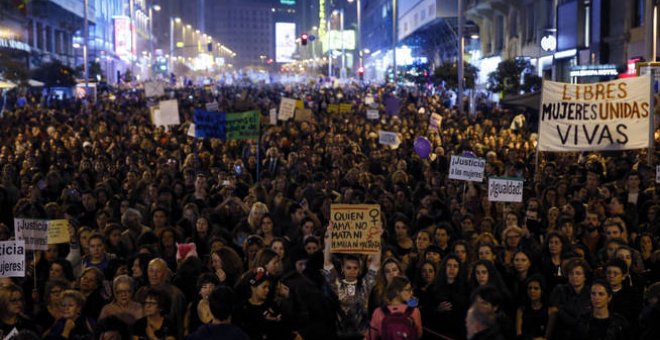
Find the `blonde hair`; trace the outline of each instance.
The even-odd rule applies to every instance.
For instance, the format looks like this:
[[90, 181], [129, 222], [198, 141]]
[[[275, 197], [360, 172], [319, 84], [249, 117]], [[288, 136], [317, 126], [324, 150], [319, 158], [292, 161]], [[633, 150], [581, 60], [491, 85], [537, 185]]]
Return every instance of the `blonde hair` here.
[[269, 213], [269, 211], [268, 207], [265, 203], [259, 202], [255, 202], [252, 206], [249, 213], [248, 218], [248, 223], [255, 231], [261, 220], [261, 217], [258, 217], [257, 214], [261, 214], [263, 215]]

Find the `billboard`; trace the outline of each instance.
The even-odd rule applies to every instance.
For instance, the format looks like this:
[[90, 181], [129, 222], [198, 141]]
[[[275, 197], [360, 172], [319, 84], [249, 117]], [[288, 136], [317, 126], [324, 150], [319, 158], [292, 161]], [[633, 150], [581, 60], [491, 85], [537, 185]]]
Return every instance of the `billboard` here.
[[329, 49], [338, 50], [342, 50], [342, 43], [345, 50], [354, 50], [356, 45], [356, 34], [355, 30], [344, 30], [342, 36], [342, 31], [338, 30], [330, 30], [326, 36], [326, 41], [323, 41], [323, 52], [325, 53]]
[[131, 56], [132, 48], [132, 39], [130, 18], [122, 16], [112, 18], [114, 19], [114, 33], [115, 53], [121, 58], [127, 59]]
[[296, 23], [278, 22], [275, 24], [276, 32], [276, 62], [281, 63], [287, 63], [293, 61], [293, 55], [296, 50]]

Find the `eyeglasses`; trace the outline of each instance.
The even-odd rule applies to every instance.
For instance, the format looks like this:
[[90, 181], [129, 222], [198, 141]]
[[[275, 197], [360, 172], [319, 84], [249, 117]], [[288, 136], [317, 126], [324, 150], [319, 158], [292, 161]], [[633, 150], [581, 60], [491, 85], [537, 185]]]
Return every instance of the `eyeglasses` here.
[[143, 304], [143, 305], [148, 306], [149, 306], [152, 305], [150, 306], [158, 305], [158, 302], [156, 301], [145, 301]]

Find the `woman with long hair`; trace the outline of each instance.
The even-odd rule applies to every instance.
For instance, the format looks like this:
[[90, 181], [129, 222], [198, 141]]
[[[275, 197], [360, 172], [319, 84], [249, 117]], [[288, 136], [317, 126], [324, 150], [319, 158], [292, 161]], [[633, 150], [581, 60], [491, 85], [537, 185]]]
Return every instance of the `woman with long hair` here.
[[41, 334], [52, 326], [55, 321], [60, 318], [60, 304], [62, 292], [71, 288], [71, 283], [65, 280], [59, 279], [53, 279], [46, 282], [43, 298], [43, 305], [36, 314], [34, 320]]
[[154, 257], [153, 255], [144, 253], [139, 253], [129, 262], [130, 266], [130, 274], [133, 279], [134, 287], [136, 291], [141, 287], [148, 285], [148, 264]]
[[538, 274], [534, 274], [526, 279], [523, 286], [526, 293], [524, 301], [519, 306], [516, 313], [516, 336], [521, 340], [531, 340], [545, 337], [548, 319], [547, 292], [545, 288], [545, 281], [542, 275]]
[[389, 257], [382, 261], [381, 267], [376, 276], [376, 282], [371, 292], [369, 299], [369, 315], [377, 308], [384, 306], [386, 302], [386, 288], [393, 278], [397, 276], [404, 275], [403, 265], [394, 257]]
[[562, 271], [562, 262], [567, 256], [570, 246], [568, 241], [560, 232], [549, 232], [546, 238], [546, 243], [540, 264], [540, 272], [544, 275], [548, 289], [548, 291], [552, 291], [557, 284], [562, 284], [566, 282], [566, 276]]
[[632, 339], [630, 325], [624, 317], [610, 310], [610, 303], [612, 300], [613, 292], [611, 287], [606, 281], [600, 280], [596, 280], [591, 284], [590, 292], [591, 312], [583, 315], [579, 318], [576, 329], [571, 339], [610, 340], [617, 340]]
[[[468, 304], [468, 289], [466, 279], [467, 265], [460, 262], [460, 258], [455, 254], [449, 254], [442, 262], [438, 271], [438, 275], [433, 287], [433, 309], [426, 311], [422, 310], [424, 319], [429, 321], [424, 323], [435, 332], [456, 339], [464, 338], [466, 333], [465, 326], [463, 321], [467, 312]], [[438, 323], [431, 321], [441, 319], [447, 322]]]
[[223, 247], [211, 253], [209, 260], [209, 268], [218, 278], [220, 283], [233, 288], [238, 279], [241, 275], [243, 271], [243, 264], [238, 254], [231, 247]]
[[279, 234], [276, 230], [273, 218], [268, 214], [264, 214], [261, 219], [257, 232], [257, 234], [261, 236], [264, 240], [264, 244], [268, 247]]
[[212, 323], [213, 319], [208, 298], [213, 290], [220, 285], [220, 282], [216, 275], [212, 273], [203, 273], [197, 281], [197, 286], [198, 294], [192, 302], [188, 304], [184, 324], [184, 336], [194, 333], [201, 325]]

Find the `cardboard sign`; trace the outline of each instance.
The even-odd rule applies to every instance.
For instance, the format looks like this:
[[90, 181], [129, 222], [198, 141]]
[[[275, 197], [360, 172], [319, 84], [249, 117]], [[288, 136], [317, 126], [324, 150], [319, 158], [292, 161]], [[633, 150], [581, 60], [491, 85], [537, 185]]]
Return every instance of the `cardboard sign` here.
[[159, 82], [145, 82], [144, 85], [145, 95], [147, 98], [152, 97], [157, 97], [164, 96], [165, 94], [164, 89], [165, 87], [163, 83]]
[[232, 140], [251, 139], [258, 138], [260, 126], [260, 114], [256, 111], [251, 111], [239, 113], [220, 113], [208, 112], [201, 110], [195, 110], [194, 114], [195, 128], [194, 126], [196, 138], [216, 138], [226, 140]]
[[432, 113], [429, 120], [429, 124], [430, 128], [436, 130], [436, 131], [440, 129], [442, 123], [443, 117], [436, 113]]
[[195, 123], [191, 123], [187, 131], [187, 135], [191, 137], [196, 137], [195, 133], [196, 129], [195, 127]]
[[294, 117], [295, 110], [296, 106], [296, 101], [295, 99], [287, 98], [281, 98], [281, 101], [279, 111], [279, 115], [278, 119], [281, 120], [285, 121], [290, 119]]
[[522, 202], [523, 196], [523, 180], [518, 178], [489, 177], [488, 192], [489, 201], [494, 202]]
[[350, 103], [341, 103], [339, 106], [339, 113], [351, 113], [352, 111], [352, 104]]
[[310, 109], [296, 109], [295, 117], [294, 121], [303, 121], [312, 122], [313, 120], [312, 110]]
[[23, 240], [25, 243], [25, 249], [30, 250], [47, 250], [48, 246], [48, 220], [42, 220], [32, 219], [14, 218], [15, 232], [16, 240]]
[[70, 242], [69, 227], [69, 221], [65, 219], [58, 220], [52, 220], [48, 221], [48, 244], [53, 244], [68, 243]]
[[219, 112], [219, 104], [215, 101], [208, 103], [205, 104], [206, 111], [211, 112]]
[[486, 160], [479, 158], [472, 158], [453, 155], [451, 159], [449, 178], [452, 179], [467, 181], [482, 182]]
[[0, 277], [25, 277], [25, 253], [26, 251], [25, 242], [21, 240], [11, 241], [0, 242]]
[[368, 120], [369, 119], [372, 120], [376, 120], [380, 118], [380, 115], [378, 110], [376, 109], [367, 109], [366, 115]]
[[329, 104], [327, 108], [327, 112], [330, 113], [335, 113], [335, 114], [339, 113], [340, 109], [340, 105], [338, 104]]
[[379, 133], [379, 144], [388, 145], [393, 145], [395, 146], [400, 144], [400, 142], [398, 139], [397, 133], [393, 132], [386, 131], [380, 130]]
[[300, 109], [300, 110], [304, 109], [304, 101], [299, 99], [300, 100], [296, 100], [295, 109]]
[[650, 76], [641, 77], [619, 79], [608, 82], [581, 84], [572, 84], [544, 81], [540, 117], [538, 149], [542, 151], [585, 151], [628, 150], [649, 147], [649, 130], [652, 113], [650, 103]]
[[180, 120], [177, 100], [167, 100], [165, 101], [160, 101], [158, 107], [160, 109], [155, 111], [154, 118], [154, 126], [159, 126], [180, 125]]
[[355, 205], [349, 204], [331, 204], [331, 216], [330, 220], [333, 225], [333, 230], [331, 234], [331, 251], [334, 253], [351, 253], [372, 254], [381, 252], [381, 245], [379, 231], [377, 225], [381, 220], [380, 205], [373, 205], [359, 204]]
[[269, 110], [269, 121], [270, 125], [277, 125], [277, 109], [273, 108]]

